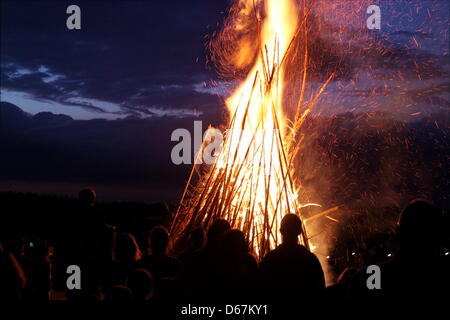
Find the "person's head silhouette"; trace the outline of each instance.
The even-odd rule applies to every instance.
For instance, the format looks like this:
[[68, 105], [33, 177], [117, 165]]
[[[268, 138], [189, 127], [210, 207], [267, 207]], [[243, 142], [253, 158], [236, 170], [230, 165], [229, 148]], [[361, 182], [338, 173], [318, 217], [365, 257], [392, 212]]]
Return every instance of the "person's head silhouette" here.
[[200, 248], [203, 246], [205, 237], [205, 233], [203, 229], [199, 227], [197, 228], [195, 228], [191, 233], [190, 238], [194, 247], [196, 248]]
[[121, 285], [116, 285], [112, 287], [111, 288], [108, 292], [105, 299], [107, 302], [112, 304], [117, 303], [130, 303], [132, 300], [132, 292], [128, 287]]
[[219, 220], [215, 220], [209, 228], [207, 234], [207, 245], [210, 246], [217, 246], [220, 240], [220, 237], [227, 231], [231, 228], [229, 222], [223, 219], [217, 219]]
[[150, 272], [145, 269], [141, 268], [135, 270], [131, 272], [127, 279], [126, 283], [128, 288], [132, 291], [134, 300], [137, 301], [144, 301], [150, 299], [152, 293], [153, 285], [153, 280]]
[[132, 234], [126, 233], [118, 235], [115, 246], [115, 257], [116, 261], [129, 262], [136, 261], [141, 258], [141, 252], [135, 238]]
[[243, 232], [237, 229], [232, 229], [228, 231], [223, 235], [223, 248], [230, 253], [238, 255], [241, 254], [248, 252], [248, 246]]
[[169, 243], [169, 236], [167, 231], [164, 227], [160, 226], [153, 228], [150, 235], [150, 246], [152, 253], [161, 254], [165, 254]]
[[78, 198], [81, 205], [86, 207], [93, 206], [95, 202], [96, 198], [96, 194], [95, 190], [91, 189], [84, 189], [80, 191], [79, 194]]
[[423, 199], [417, 199], [410, 202], [401, 212], [397, 225], [397, 232], [400, 244], [400, 250], [405, 249], [410, 249], [414, 250], [421, 249], [422, 253], [429, 252], [433, 252], [438, 249], [443, 236], [443, 222], [444, 218], [442, 210], [437, 207], [428, 201]]
[[298, 243], [298, 236], [301, 234], [302, 230], [302, 224], [300, 219], [297, 215], [293, 214], [286, 214], [281, 221], [280, 232], [282, 235], [283, 239], [283, 243], [291, 244], [295, 244]]

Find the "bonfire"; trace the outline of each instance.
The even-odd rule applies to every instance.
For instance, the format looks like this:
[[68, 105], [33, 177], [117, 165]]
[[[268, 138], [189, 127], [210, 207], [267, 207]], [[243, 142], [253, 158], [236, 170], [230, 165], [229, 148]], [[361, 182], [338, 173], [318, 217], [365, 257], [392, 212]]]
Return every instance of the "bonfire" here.
[[[178, 239], [183, 239], [193, 227], [200, 226], [207, 228], [215, 219], [227, 219], [232, 227], [242, 230], [246, 236], [251, 250], [259, 259], [282, 241], [279, 231], [280, 223], [283, 216], [289, 213], [302, 214], [302, 207], [319, 204], [303, 203], [299, 197], [301, 185], [296, 179], [296, 173], [302, 168], [294, 168], [295, 157], [300, 150], [301, 142], [300, 128], [320, 95], [331, 79], [332, 74], [313, 98], [306, 102], [305, 89], [308, 62], [307, 33], [308, 16], [313, 3], [304, 1], [301, 5], [295, 0], [241, 0], [234, 4], [229, 18], [225, 24], [228, 29], [239, 30], [252, 26], [257, 30], [256, 46], [243, 38], [237, 39], [233, 45], [236, 47], [235, 64], [253, 63], [247, 70], [245, 78], [226, 101], [229, 120], [221, 148], [213, 164], [202, 171], [194, 164], [171, 228], [171, 233]], [[300, 55], [302, 74], [298, 88], [298, 99], [293, 106], [286, 106], [285, 96], [286, 76], [289, 72], [287, 61], [292, 57]], [[309, 248], [307, 228], [303, 228], [300, 241]], [[215, 56], [220, 58], [222, 51], [230, 48], [213, 47]], [[289, 120], [284, 111], [288, 107], [296, 110]], [[300, 34], [305, 43], [301, 46], [295, 44]], [[219, 35], [225, 37], [230, 36], [226, 30]], [[206, 146], [202, 145], [199, 155]]]

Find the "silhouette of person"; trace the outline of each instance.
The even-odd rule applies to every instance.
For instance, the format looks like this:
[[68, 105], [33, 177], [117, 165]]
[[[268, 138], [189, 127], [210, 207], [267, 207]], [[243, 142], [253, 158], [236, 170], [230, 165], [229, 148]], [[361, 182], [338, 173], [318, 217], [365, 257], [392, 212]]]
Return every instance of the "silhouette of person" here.
[[397, 224], [398, 250], [389, 261], [379, 264], [381, 273], [380, 278], [381, 290], [370, 290], [367, 285], [369, 276], [364, 268], [357, 274], [351, 284], [350, 293], [352, 299], [379, 299], [383, 301], [398, 301], [402, 299], [406, 302], [431, 299], [437, 301], [444, 297], [440, 294], [450, 286], [448, 260], [440, 250], [449, 227], [444, 224], [444, 212], [427, 200], [416, 199], [405, 206], [401, 213]]
[[135, 238], [132, 234], [128, 233], [124, 233], [117, 236], [115, 245], [114, 250], [114, 262], [113, 260], [109, 269], [109, 279], [108, 284], [112, 286], [117, 285], [124, 285], [127, 277], [132, 270], [137, 267], [137, 261], [141, 259], [142, 255], [138, 245]]
[[220, 242], [222, 237], [225, 232], [231, 229], [231, 227], [228, 221], [223, 219], [219, 219], [214, 221], [208, 230], [207, 235], [207, 242], [205, 248], [207, 252], [208, 250], [215, 251], [220, 248]]
[[77, 265], [83, 270], [82, 285], [83, 290], [87, 290], [97, 295], [99, 294], [99, 289], [104, 283], [106, 275], [104, 271], [111, 263], [112, 259], [112, 252], [115, 236], [115, 232], [113, 228], [105, 223], [104, 218], [99, 209], [95, 206], [96, 194], [94, 190], [90, 189], [80, 190], [78, 202], [78, 210], [73, 220], [69, 233], [69, 256], [66, 263]]
[[133, 294], [133, 301], [138, 302], [142, 302], [150, 299], [152, 294], [153, 284], [153, 279], [151, 274], [146, 269], [140, 268], [131, 272], [126, 280], [126, 284]]
[[282, 218], [280, 230], [282, 237], [282, 243], [275, 249], [267, 253], [260, 264], [261, 283], [264, 287], [263, 295], [267, 296], [289, 298], [295, 298], [300, 297], [310, 299], [317, 298], [317, 296], [322, 294], [325, 288], [324, 274], [319, 261], [315, 255], [307, 250], [304, 246], [298, 243], [298, 237], [302, 231], [302, 224], [300, 218], [294, 214], [288, 214]]
[[186, 295], [191, 295], [197, 298], [202, 298], [209, 299], [213, 296], [221, 295], [224, 281], [223, 266], [224, 257], [221, 242], [222, 237], [226, 231], [230, 230], [230, 225], [227, 220], [219, 219], [212, 223], [207, 232], [207, 239], [205, 247], [193, 253], [191, 258], [183, 265], [182, 283], [186, 290]]
[[257, 270], [257, 264], [256, 260], [248, 251], [248, 245], [243, 232], [236, 229], [231, 229], [223, 234], [223, 243], [222, 247], [224, 252], [224, 259], [222, 264], [224, 281], [223, 286], [223, 295], [229, 297], [251, 297], [256, 281], [255, 277]]
[[203, 248], [205, 239], [205, 233], [203, 229], [199, 227], [193, 230], [190, 235], [191, 246], [185, 251], [179, 255], [179, 260], [184, 264], [186, 261], [191, 259], [194, 253]]
[[93, 207], [95, 203], [96, 198], [96, 194], [95, 190], [91, 189], [84, 189], [79, 192], [79, 194], [78, 199], [81, 206], [86, 208]]
[[22, 265], [27, 278], [27, 285], [24, 291], [24, 298], [30, 301], [39, 302], [48, 301], [51, 287], [50, 278], [51, 280], [50, 270], [51, 270], [50, 266], [49, 249], [46, 242], [34, 236], [30, 241], [29, 247], [27, 251], [26, 257], [23, 261]]
[[139, 263], [139, 266], [148, 270], [152, 275], [156, 284], [160, 279], [168, 277], [178, 278], [180, 272], [181, 266], [180, 262], [175, 258], [168, 256], [167, 251], [169, 243], [169, 236], [167, 230], [161, 226], [153, 228], [150, 234], [150, 247], [151, 251], [150, 255], [144, 256]]

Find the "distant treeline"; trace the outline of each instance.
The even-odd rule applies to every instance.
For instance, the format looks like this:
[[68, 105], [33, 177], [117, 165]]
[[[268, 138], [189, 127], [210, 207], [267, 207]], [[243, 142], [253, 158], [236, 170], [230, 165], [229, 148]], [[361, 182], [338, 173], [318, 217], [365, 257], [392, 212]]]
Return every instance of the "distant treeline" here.
[[[67, 197], [48, 195], [41, 195], [29, 193], [1, 192], [0, 197], [0, 239], [18, 234], [27, 237], [37, 236], [50, 241], [57, 241], [64, 232], [67, 225], [77, 218], [78, 210], [78, 200]], [[143, 237], [137, 237], [145, 240], [147, 232], [154, 226], [160, 224], [168, 226], [171, 220], [171, 213], [174, 209], [164, 203], [150, 204], [135, 202], [100, 202], [96, 205], [101, 211], [107, 223], [115, 227], [119, 231], [132, 232]]]

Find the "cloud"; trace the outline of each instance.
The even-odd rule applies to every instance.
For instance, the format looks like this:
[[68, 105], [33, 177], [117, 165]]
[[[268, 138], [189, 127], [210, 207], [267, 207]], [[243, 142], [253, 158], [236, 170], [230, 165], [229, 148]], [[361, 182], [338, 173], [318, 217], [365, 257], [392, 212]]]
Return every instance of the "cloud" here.
[[[77, 102], [72, 104], [95, 112], [112, 112], [94, 100], [117, 105], [124, 114], [131, 110], [128, 106], [151, 109], [178, 108], [182, 110], [180, 114], [192, 112], [204, 105], [200, 98], [187, 107], [185, 100], [177, 100], [172, 96], [177, 96], [181, 99], [191, 96], [196, 100], [195, 84], [213, 78], [204, 66], [204, 36], [217, 21], [228, 4], [226, 1], [215, 1], [196, 0], [188, 2], [180, 1], [123, 2], [119, 1], [107, 2], [80, 1], [79, 5], [82, 11], [82, 30], [70, 31], [65, 28], [66, 4], [52, 1], [36, 3], [18, 3], [14, 1], [2, 1], [2, 52], [2, 89], [25, 92], [39, 99], [52, 100], [62, 105], [71, 104], [75, 97], [85, 100], [90, 99], [91, 103]], [[167, 104], [162, 98], [151, 102], [142, 95], [145, 90], [157, 90], [152, 95], [168, 97]], [[212, 100], [205, 94], [208, 107]]]
[[[83, 16], [82, 30], [68, 31], [64, 23], [66, 4], [54, 1], [35, 3], [22, 3], [2, 1], [3, 12], [1, 45], [2, 49], [2, 93], [6, 90], [26, 93], [37, 101], [52, 103], [76, 118], [86, 118], [87, 113], [92, 113], [91, 117], [119, 118], [129, 116], [167, 116], [182, 117], [218, 111], [223, 103], [223, 99], [235, 85], [218, 81], [214, 73], [205, 68], [205, 36], [219, 27], [230, 1], [195, 0], [191, 1], [109, 2], [79, 1]], [[395, 16], [403, 17], [410, 12], [399, 2], [383, 5], [383, 29], [379, 32], [366, 32], [364, 19], [347, 10], [348, 2], [342, 0], [343, 8], [328, 6], [319, 1], [317, 10], [311, 18], [309, 81], [320, 83], [335, 71], [334, 82], [340, 84], [370, 77], [371, 87], [380, 85], [376, 81], [427, 79], [442, 79], [448, 77], [448, 52], [438, 50], [448, 39], [446, 21], [438, 9], [442, 7], [441, 1], [413, 2], [414, 6], [422, 9], [410, 19], [393, 20]], [[423, 14], [428, 8], [435, 19], [429, 19]], [[326, 14], [332, 14], [337, 20], [325, 20]], [[204, 87], [203, 82], [213, 83]], [[416, 41], [421, 47], [414, 47]]]
[[[75, 120], [67, 116], [48, 113], [39, 113], [33, 116], [26, 113], [16, 106], [2, 101], [0, 108], [0, 118], [2, 154], [0, 158], [0, 167], [9, 169], [0, 171], [0, 181], [44, 182], [48, 184], [57, 183], [96, 185], [121, 185], [124, 193], [132, 189], [146, 189], [149, 193], [146, 201], [175, 200], [178, 196], [190, 171], [190, 165], [175, 166], [171, 160], [171, 149], [177, 142], [171, 142], [171, 133], [178, 128], [185, 128], [193, 132], [193, 120], [202, 120], [205, 131], [209, 124], [219, 118], [217, 114], [197, 117], [189, 116], [182, 118], [165, 116], [141, 119], [132, 118], [113, 120]], [[166, 190], [166, 195], [161, 195], [160, 190]], [[120, 192], [120, 188], [116, 187], [116, 192]], [[121, 198], [120, 193], [117, 198]]]
[[[0, 106], [0, 143], [2, 147], [0, 162], [0, 190], [16, 189], [25, 191], [76, 194], [77, 189], [87, 186], [95, 186], [101, 196], [107, 193], [110, 200], [176, 201], [180, 196], [192, 167], [188, 165], [175, 166], [170, 157], [172, 147], [177, 143], [170, 140], [171, 133], [177, 128], [185, 128], [193, 132], [193, 120], [203, 120], [203, 130], [220, 115], [204, 115], [197, 117], [153, 117], [144, 119], [130, 118], [106, 121], [101, 119], [83, 121], [49, 113], [40, 113], [33, 116], [24, 112], [16, 106], [2, 102]], [[448, 162], [448, 112], [415, 118], [415, 122], [405, 122], [389, 119], [384, 113], [347, 113], [330, 117], [324, 116], [309, 118], [303, 130], [306, 140], [302, 150], [310, 150], [300, 153], [299, 158], [304, 160], [298, 173], [305, 182], [304, 187], [313, 189], [319, 203], [352, 204], [356, 201], [378, 205], [386, 190], [393, 190], [398, 197], [421, 194], [448, 202], [446, 198], [448, 186], [443, 170]], [[412, 167], [415, 173], [411, 175]]]

